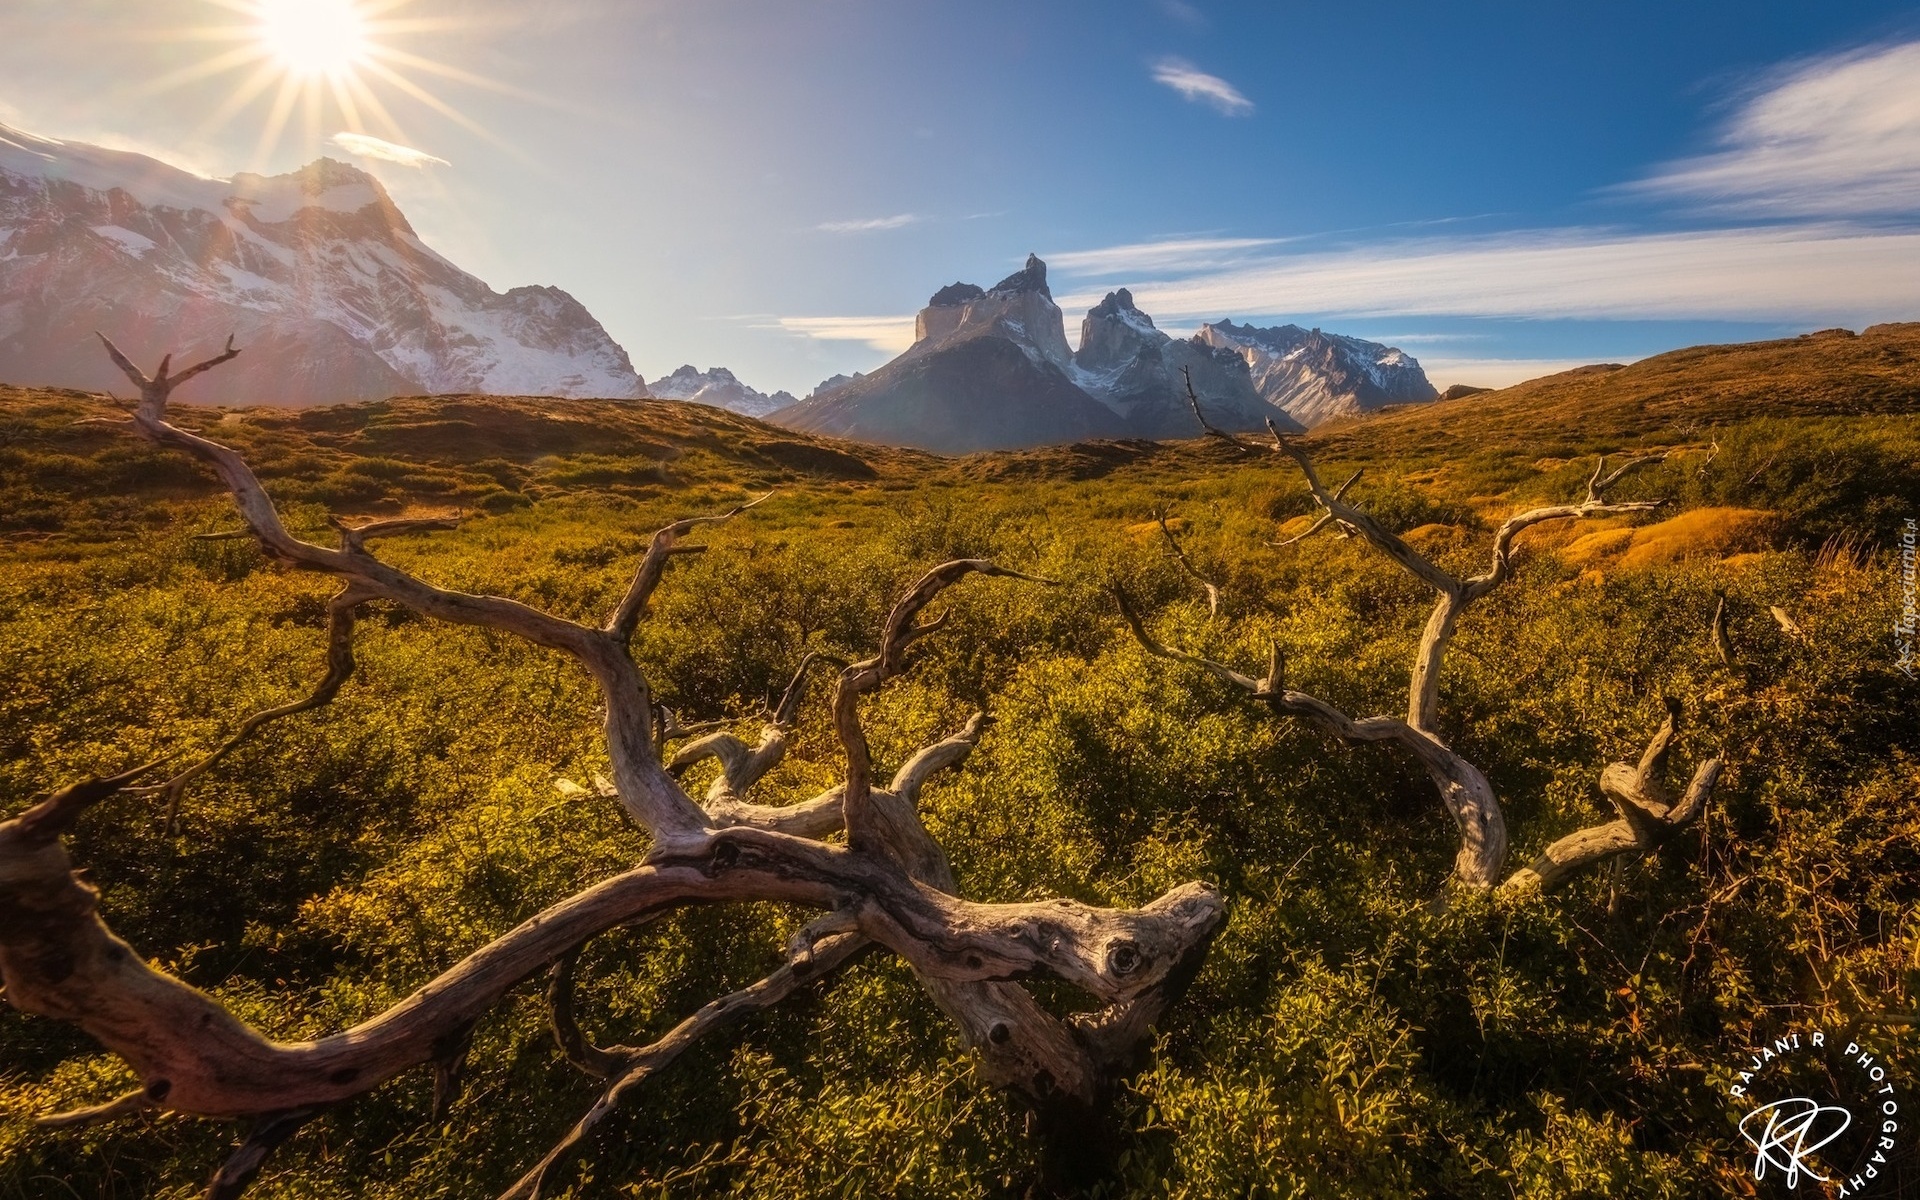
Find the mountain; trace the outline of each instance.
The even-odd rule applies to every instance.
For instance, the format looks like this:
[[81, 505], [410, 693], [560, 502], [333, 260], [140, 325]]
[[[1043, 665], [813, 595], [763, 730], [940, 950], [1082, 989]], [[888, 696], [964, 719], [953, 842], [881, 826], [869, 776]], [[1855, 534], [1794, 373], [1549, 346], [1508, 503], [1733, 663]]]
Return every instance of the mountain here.
[[1237, 353], [1195, 340], [1177, 340], [1155, 327], [1150, 316], [1136, 307], [1130, 292], [1124, 288], [1111, 292], [1083, 319], [1080, 345], [1073, 357], [1074, 379], [1086, 391], [1115, 412], [1131, 436], [1173, 440], [1195, 436], [1200, 430], [1185, 388], [1189, 379], [1210, 424], [1231, 429], [1259, 429], [1270, 416], [1285, 430], [1302, 428], [1266, 404], [1255, 388], [1246, 362]]
[[786, 391], [778, 391], [770, 396], [742, 383], [727, 368], [715, 367], [701, 373], [690, 365], [685, 365], [648, 385], [648, 394], [655, 398], [692, 401], [754, 417], [763, 417], [796, 403], [796, 398]]
[[238, 174], [229, 180], [204, 178], [138, 154], [36, 137], [0, 125], [0, 379], [102, 390], [124, 385], [92, 336], [104, 331], [139, 362], [150, 363], [169, 351], [188, 357], [219, 347], [231, 332], [247, 355], [195, 385], [195, 402], [304, 405], [420, 393], [481, 393], [633, 398], [647, 394], [625, 353], [581, 304], [556, 287], [526, 286], [499, 293], [425, 246], [374, 176], [326, 157], [283, 175]]
[[1156, 329], [1125, 292], [1114, 292], [1083, 321], [1080, 353], [1069, 349], [1060, 310], [1052, 299], [1044, 261], [1030, 254], [1024, 267], [989, 289], [958, 282], [938, 290], [916, 317], [916, 341], [907, 351], [872, 373], [822, 391], [772, 416], [774, 421], [804, 431], [952, 453], [967, 453], [1102, 438], [1194, 436], [1199, 431], [1186, 398], [1180, 367], [1188, 367], [1210, 421], [1228, 429], [1258, 429], [1270, 414], [1298, 429], [1259, 399], [1244, 361], [1196, 342], [1179, 342]]
[[807, 399], [811, 400], [821, 398], [865, 377], [864, 373], [856, 371], [851, 375], [838, 373], [819, 383], [809, 394]]
[[1042, 260], [1029, 255], [1026, 267], [989, 289], [959, 282], [938, 290], [916, 317], [916, 342], [900, 356], [864, 377], [775, 413], [773, 420], [797, 430], [959, 454], [1118, 435], [1114, 413], [1077, 386], [1059, 309], [1052, 300]]
[[1265, 400], [1309, 428], [1335, 418], [1363, 415], [1388, 405], [1431, 402], [1438, 395], [1416, 360], [1395, 347], [1292, 325], [1264, 328], [1224, 321], [1203, 325], [1195, 339], [1241, 356], [1248, 365], [1256, 388]]

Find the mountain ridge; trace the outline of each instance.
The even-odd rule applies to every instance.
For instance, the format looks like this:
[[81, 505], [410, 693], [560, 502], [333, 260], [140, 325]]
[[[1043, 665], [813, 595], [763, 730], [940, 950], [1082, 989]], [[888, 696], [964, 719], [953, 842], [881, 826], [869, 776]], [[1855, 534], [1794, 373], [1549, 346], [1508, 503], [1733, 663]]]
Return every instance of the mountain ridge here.
[[0, 377], [96, 389], [117, 385], [91, 336], [99, 328], [143, 361], [170, 350], [221, 344], [229, 334], [263, 351], [212, 380], [209, 399], [314, 404], [413, 393], [485, 392], [639, 398], [646, 388], [624, 351], [576, 299], [556, 286], [524, 285], [499, 293], [423, 243], [377, 178], [359, 168], [324, 157], [286, 174], [207, 179], [140, 154], [45, 138], [0, 125]]

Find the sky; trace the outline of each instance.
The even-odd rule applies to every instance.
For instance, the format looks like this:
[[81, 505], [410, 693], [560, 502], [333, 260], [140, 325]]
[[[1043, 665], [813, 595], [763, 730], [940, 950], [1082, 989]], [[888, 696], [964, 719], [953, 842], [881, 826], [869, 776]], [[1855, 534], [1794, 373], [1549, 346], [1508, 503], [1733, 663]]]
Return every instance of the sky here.
[[[1587, 362], [1622, 362], [1676, 347], [1920, 318], [1920, 5], [1880, 3], [1364, 3], [1096, 0], [8, 0], [0, 9], [0, 121], [37, 134], [138, 150], [207, 175], [289, 170], [324, 153], [378, 174], [428, 244], [495, 287], [554, 284], [584, 302], [650, 379], [682, 365], [727, 366], [753, 387], [804, 394], [830, 374], [874, 369], [911, 341], [912, 315], [944, 283], [991, 284], [1039, 252], [1074, 339], [1083, 311], [1120, 285], [1170, 333], [1213, 319], [1309, 325], [1388, 342], [1418, 357], [1435, 383], [1503, 384]], [[353, 86], [282, 96], [283, 60], [260, 60], [262, 27], [296, 29], [283, 53], [327, 55], [341, 7], [357, 2], [364, 35]]]

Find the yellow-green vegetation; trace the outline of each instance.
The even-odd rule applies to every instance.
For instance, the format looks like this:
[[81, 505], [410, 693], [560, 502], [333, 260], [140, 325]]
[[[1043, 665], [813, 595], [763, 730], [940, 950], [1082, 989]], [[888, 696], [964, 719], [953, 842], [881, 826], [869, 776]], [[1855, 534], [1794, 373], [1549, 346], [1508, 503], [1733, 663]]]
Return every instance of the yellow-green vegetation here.
[[[175, 418], [245, 452], [299, 533], [320, 535], [328, 515], [465, 512], [459, 530], [381, 542], [380, 554], [441, 585], [505, 594], [576, 618], [606, 613], [654, 527], [776, 490], [671, 568], [635, 649], [658, 694], [684, 718], [753, 717], [807, 648], [860, 657], [904, 584], [941, 559], [985, 555], [1066, 587], [986, 581], [951, 594], [949, 623], [867, 710], [882, 770], [984, 708], [996, 722], [967, 764], [928, 787], [925, 816], [970, 897], [1135, 904], [1192, 877], [1222, 885], [1232, 918], [1122, 1105], [1130, 1136], [1106, 1186], [1114, 1196], [1685, 1197], [1750, 1194], [1724, 1090], [1751, 1045], [1815, 1020], [1870, 1040], [1902, 1081], [1920, 1082], [1912, 1025], [1920, 980], [1920, 687], [1894, 668], [1897, 521], [1920, 510], [1920, 331], [1910, 328], [1683, 354], [1385, 415], [1310, 439], [1328, 480], [1367, 468], [1349, 496], [1455, 571], [1480, 567], [1490, 526], [1517, 507], [1578, 496], [1597, 452], [1673, 451], [1618, 486], [1621, 498], [1673, 498], [1640, 523], [1529, 531], [1515, 579], [1464, 618], [1441, 689], [1441, 728], [1502, 795], [1519, 865], [1559, 835], [1609, 817], [1595, 784], [1604, 763], [1637, 755], [1673, 695], [1689, 705], [1678, 757], [1728, 760], [1709, 818], [1656, 856], [1620, 859], [1519, 904], [1442, 892], [1456, 837], [1426, 778], [1387, 748], [1348, 748], [1137, 646], [1105, 588], [1122, 578], [1163, 640], [1258, 673], [1277, 640], [1294, 684], [1357, 714], [1399, 711], [1429, 594], [1356, 538], [1268, 544], [1313, 506], [1292, 464], [1204, 443], [1092, 445], [952, 461], [812, 439], [690, 405], [442, 398], [294, 412], [177, 409]], [[556, 655], [485, 631], [437, 626], [380, 606], [360, 625], [359, 671], [331, 707], [273, 725], [192, 787], [170, 832], [156, 800], [122, 795], [89, 814], [71, 840], [117, 933], [276, 1037], [320, 1034], [373, 1014], [537, 909], [631, 864], [647, 847], [613, 805], [554, 788], [605, 768], [589, 681]], [[117, 411], [99, 396], [0, 388], [0, 781], [9, 814], [44, 789], [167, 753], [205, 754], [250, 711], [303, 694], [322, 669], [325, 581], [275, 570], [247, 540], [196, 540], [237, 524], [210, 476], [93, 418]], [[950, 1030], [905, 969], [877, 955], [743, 1028], [698, 1047], [619, 1111], [566, 1179], [578, 1196], [992, 1196], [1036, 1187], [1036, 1157], [1015, 1103], [975, 1080]], [[436, 1123], [424, 1070], [319, 1118], [282, 1150], [255, 1188], [262, 1197], [492, 1196], [547, 1150], [596, 1094], [552, 1049], [537, 984], [480, 1024], [466, 1094]], [[45, 1133], [30, 1118], [118, 1095], [127, 1072], [70, 1027], [0, 1007], [0, 1197], [194, 1196], [231, 1146], [231, 1129], [168, 1116]], [[596, 1037], [635, 1045], [775, 966], [797, 914], [738, 906], [694, 911], [595, 941], [580, 960], [580, 1008]], [[800, 799], [839, 779], [836, 745], [816, 697], [767, 796]], [[1153, 522], [1163, 505], [1186, 552], [1224, 594], [1215, 617]], [[1709, 636], [1717, 594], [1726, 596], [1731, 666]]]

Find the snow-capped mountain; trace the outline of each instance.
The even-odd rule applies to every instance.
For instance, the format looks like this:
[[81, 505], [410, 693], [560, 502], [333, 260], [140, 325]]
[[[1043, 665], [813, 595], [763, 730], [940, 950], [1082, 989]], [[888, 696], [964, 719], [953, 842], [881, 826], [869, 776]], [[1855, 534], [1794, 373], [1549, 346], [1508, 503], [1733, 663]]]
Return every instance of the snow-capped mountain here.
[[796, 397], [783, 390], [767, 395], [739, 381], [728, 368], [716, 367], [702, 373], [690, 365], [684, 365], [670, 374], [656, 379], [648, 387], [648, 394], [655, 398], [681, 400], [714, 406], [757, 418], [796, 403]]
[[475, 392], [635, 399], [647, 393], [626, 354], [582, 305], [557, 288], [526, 285], [500, 294], [424, 245], [374, 176], [327, 158], [277, 177], [243, 173], [226, 180], [200, 177], [143, 155], [42, 138], [0, 126], [0, 380], [101, 389], [124, 386], [91, 334], [104, 331], [139, 362], [150, 363], [169, 351], [188, 357], [218, 348], [231, 332], [247, 353], [228, 368], [194, 383], [190, 399], [204, 403], [314, 404], [406, 394]]
[[1391, 404], [1432, 402], [1438, 395], [1415, 358], [1398, 349], [1378, 343], [1291, 325], [1263, 328], [1223, 321], [1203, 325], [1195, 340], [1241, 355], [1248, 365], [1255, 386], [1266, 401], [1308, 427], [1339, 417], [1360, 415]]
[[1013, 448], [1093, 438], [1190, 438], [1201, 433], [1184, 389], [1189, 376], [1210, 423], [1233, 431], [1261, 429], [1270, 417], [1285, 431], [1302, 427], [1261, 399], [1242, 356], [1198, 340], [1176, 340], [1157, 328], [1124, 288], [1111, 293], [1082, 320], [1079, 351], [1070, 351], [1060, 310], [1052, 299], [1044, 262], [1031, 254], [1023, 268], [990, 289], [958, 282], [936, 291], [916, 318], [916, 341], [905, 353], [868, 375], [827, 380], [807, 399], [772, 418], [799, 430], [957, 453]]
[[1083, 320], [1079, 347], [1073, 356], [1073, 377], [1082, 389], [1117, 413], [1133, 436], [1176, 439], [1196, 436], [1200, 431], [1185, 389], [1189, 379], [1210, 423], [1232, 429], [1259, 429], [1268, 417], [1288, 431], [1300, 428], [1291, 419], [1267, 405], [1255, 388], [1246, 361], [1235, 351], [1217, 348], [1198, 339], [1176, 340], [1154, 326], [1152, 318], [1136, 306], [1129, 290], [1123, 288], [1109, 293]]

